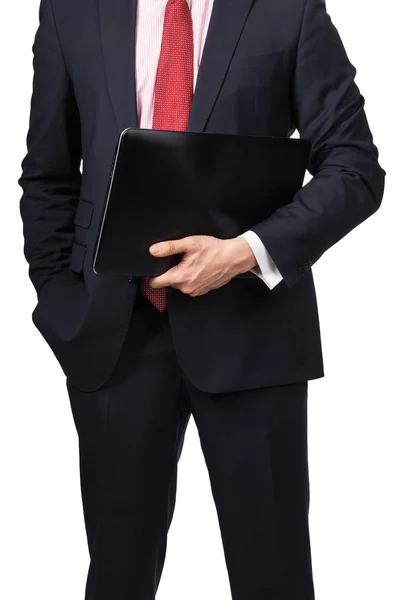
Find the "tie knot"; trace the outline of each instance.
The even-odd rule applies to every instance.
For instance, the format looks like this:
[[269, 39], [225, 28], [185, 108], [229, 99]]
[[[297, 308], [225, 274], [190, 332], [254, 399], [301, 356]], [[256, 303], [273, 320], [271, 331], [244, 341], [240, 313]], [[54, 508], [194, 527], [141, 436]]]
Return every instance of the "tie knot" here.
[[187, 0], [168, 0], [166, 7], [167, 8], [171, 6], [174, 6], [178, 8], [188, 8]]

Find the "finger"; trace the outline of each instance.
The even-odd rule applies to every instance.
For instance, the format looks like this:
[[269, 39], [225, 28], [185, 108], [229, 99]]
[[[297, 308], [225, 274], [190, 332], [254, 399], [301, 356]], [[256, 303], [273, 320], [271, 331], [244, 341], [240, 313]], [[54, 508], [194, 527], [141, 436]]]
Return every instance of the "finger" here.
[[150, 278], [149, 283], [150, 287], [156, 289], [164, 287], [176, 285], [178, 283], [177, 272], [176, 266], [159, 276]]
[[189, 251], [196, 247], [196, 243], [192, 236], [191, 236], [177, 240], [171, 240], [157, 243], [150, 246], [149, 250], [152, 255], [159, 257], [163, 257], [172, 255], [180, 253], [184, 253]]

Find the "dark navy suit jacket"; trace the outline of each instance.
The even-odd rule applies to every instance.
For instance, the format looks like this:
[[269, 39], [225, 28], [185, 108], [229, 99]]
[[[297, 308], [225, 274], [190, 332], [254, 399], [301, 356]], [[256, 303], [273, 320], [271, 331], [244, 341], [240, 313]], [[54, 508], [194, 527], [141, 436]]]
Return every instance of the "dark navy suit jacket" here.
[[[167, 288], [172, 334], [178, 358], [185, 374], [198, 387], [213, 393], [289, 383], [324, 376], [316, 299], [311, 268], [324, 252], [379, 208], [383, 194], [385, 173], [378, 163], [378, 156], [364, 112], [364, 100], [354, 81], [355, 72], [322, 0], [215, 0], [188, 127], [188, 131], [283, 136], [291, 136], [296, 129], [313, 144], [308, 168], [314, 179], [295, 195], [292, 202], [252, 228], [260, 236], [284, 279], [272, 292], [255, 275], [236, 277], [223, 287], [200, 297], [190, 297], [173, 288]], [[94, 390], [107, 380], [122, 348], [137, 290], [137, 279], [93, 274], [92, 265], [94, 246], [116, 143], [122, 129], [137, 126], [134, 77], [136, 0], [41, 0], [40, 25], [34, 42], [34, 80], [27, 154], [23, 162], [21, 211], [30, 276], [39, 296], [32, 319], [53, 350], [70, 382], [83, 390]]]

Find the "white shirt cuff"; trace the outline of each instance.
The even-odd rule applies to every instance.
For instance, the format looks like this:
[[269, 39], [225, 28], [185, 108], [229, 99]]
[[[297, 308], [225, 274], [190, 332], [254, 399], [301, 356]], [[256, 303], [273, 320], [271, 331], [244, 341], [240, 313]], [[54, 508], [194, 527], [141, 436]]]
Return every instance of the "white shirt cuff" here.
[[261, 279], [262, 279], [271, 291], [283, 278], [272, 259], [262, 241], [256, 233], [250, 230], [238, 236], [245, 238], [249, 244], [254, 254], [258, 264], [258, 266], [251, 270], [255, 274]]

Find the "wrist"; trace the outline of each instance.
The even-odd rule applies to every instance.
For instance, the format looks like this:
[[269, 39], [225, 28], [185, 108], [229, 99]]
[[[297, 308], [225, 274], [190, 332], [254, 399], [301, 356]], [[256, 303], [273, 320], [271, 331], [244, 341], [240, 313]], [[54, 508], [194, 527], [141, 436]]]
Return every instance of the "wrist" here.
[[251, 270], [258, 266], [258, 262], [248, 241], [243, 237], [237, 237], [232, 240], [235, 246], [235, 254], [236, 260], [234, 261], [236, 267], [237, 273], [244, 273]]

